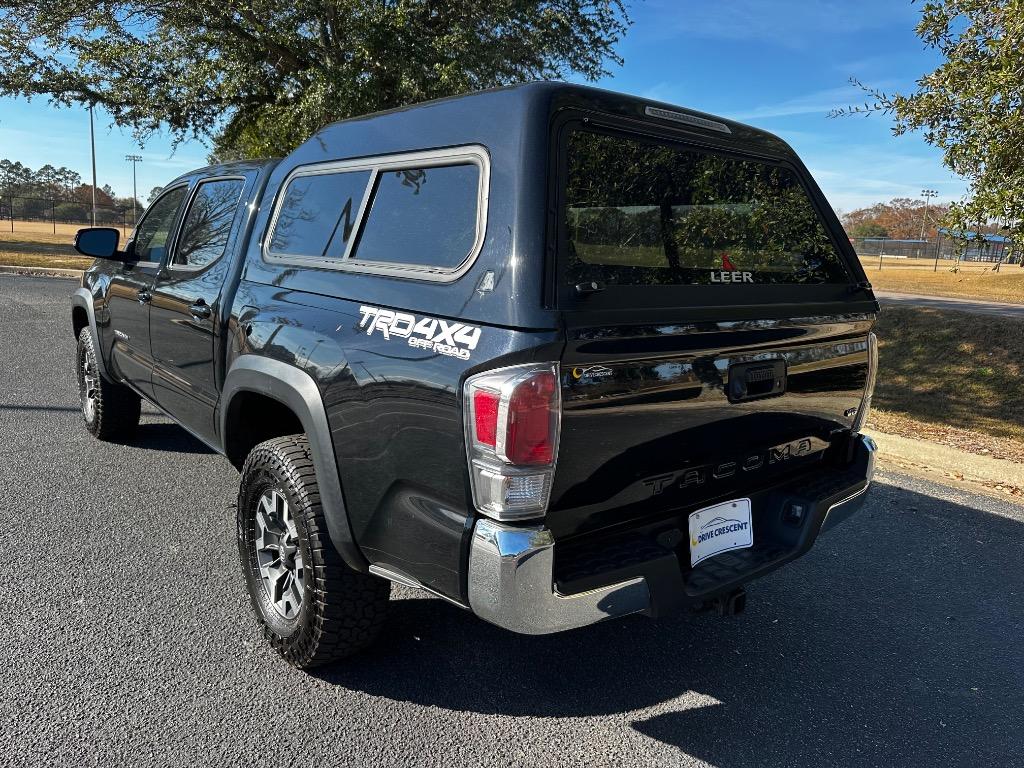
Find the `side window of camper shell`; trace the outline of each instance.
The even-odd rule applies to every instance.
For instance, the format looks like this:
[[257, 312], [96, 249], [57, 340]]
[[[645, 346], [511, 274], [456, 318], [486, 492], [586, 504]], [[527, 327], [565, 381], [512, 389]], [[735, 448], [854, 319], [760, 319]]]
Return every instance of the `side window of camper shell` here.
[[430, 152], [412, 153], [300, 167], [286, 179], [272, 218], [265, 251], [266, 260], [325, 268], [359, 271], [433, 280], [455, 279], [467, 270], [479, 251], [486, 224], [487, 187], [489, 167], [485, 149], [475, 146]]

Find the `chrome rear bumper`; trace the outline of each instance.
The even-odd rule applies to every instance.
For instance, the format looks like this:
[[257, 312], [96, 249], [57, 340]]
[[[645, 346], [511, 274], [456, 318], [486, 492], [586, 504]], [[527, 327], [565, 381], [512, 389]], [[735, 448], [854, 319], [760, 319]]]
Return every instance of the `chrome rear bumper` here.
[[863, 487], [844, 499], [830, 506], [820, 529], [819, 534], [827, 531], [849, 518], [862, 506], [874, 475], [877, 452], [877, 446], [873, 439], [865, 435], [860, 435], [858, 442], [855, 460], [858, 466], [863, 468], [866, 478], [866, 483]]
[[[639, 577], [584, 592], [567, 595], [557, 592], [554, 576], [554, 537], [544, 526], [515, 526], [481, 518], [474, 527], [469, 557], [468, 596], [471, 609], [480, 617], [492, 623], [515, 632], [534, 635], [554, 633], [595, 623], [606, 619], [649, 611], [653, 600], [647, 580]], [[814, 536], [847, 518], [861, 505], [873, 474], [876, 446], [870, 438], [861, 435], [856, 446], [855, 466], [866, 475], [867, 483], [846, 498], [832, 504], [819, 519], [822, 523]]]
[[483, 519], [477, 522], [473, 534], [469, 564], [469, 603], [475, 614], [492, 623], [515, 632], [532, 635], [553, 633], [594, 623], [606, 619], [644, 611], [649, 606], [650, 598], [645, 579], [639, 578], [575, 595], [561, 595], [555, 590], [553, 577], [554, 541], [551, 531], [542, 527], [515, 527]]

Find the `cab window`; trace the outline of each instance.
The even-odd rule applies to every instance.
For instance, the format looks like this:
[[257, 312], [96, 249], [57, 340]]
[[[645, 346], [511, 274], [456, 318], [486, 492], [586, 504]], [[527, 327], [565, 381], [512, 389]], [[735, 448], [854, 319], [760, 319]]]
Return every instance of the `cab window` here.
[[186, 213], [170, 265], [177, 268], [202, 269], [215, 262], [225, 253], [239, 201], [244, 185], [244, 179], [217, 179], [203, 182], [199, 185]]
[[179, 210], [187, 191], [187, 186], [183, 185], [167, 192], [153, 203], [136, 229], [134, 239], [134, 257], [141, 262], [162, 262], [170, 235]]

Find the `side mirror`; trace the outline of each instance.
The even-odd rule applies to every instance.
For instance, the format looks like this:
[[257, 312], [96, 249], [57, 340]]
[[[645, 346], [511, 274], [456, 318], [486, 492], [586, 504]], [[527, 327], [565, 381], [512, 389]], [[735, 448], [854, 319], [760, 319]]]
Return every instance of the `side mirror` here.
[[75, 250], [82, 255], [95, 258], [123, 261], [125, 256], [117, 251], [120, 234], [118, 230], [114, 228], [97, 227], [81, 229], [77, 232], [74, 243]]

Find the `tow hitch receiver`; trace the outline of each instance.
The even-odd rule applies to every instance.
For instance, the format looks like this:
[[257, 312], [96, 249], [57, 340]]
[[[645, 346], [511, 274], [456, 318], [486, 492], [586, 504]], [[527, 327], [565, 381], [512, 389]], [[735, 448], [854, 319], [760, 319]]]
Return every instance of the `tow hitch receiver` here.
[[733, 616], [742, 613], [745, 608], [747, 595], [744, 588], [741, 586], [726, 594], [715, 599], [714, 604], [719, 616]]
[[691, 609], [693, 613], [701, 613], [713, 610], [720, 616], [736, 616], [744, 611], [746, 603], [746, 592], [742, 586], [716, 598], [701, 601], [693, 605]]

